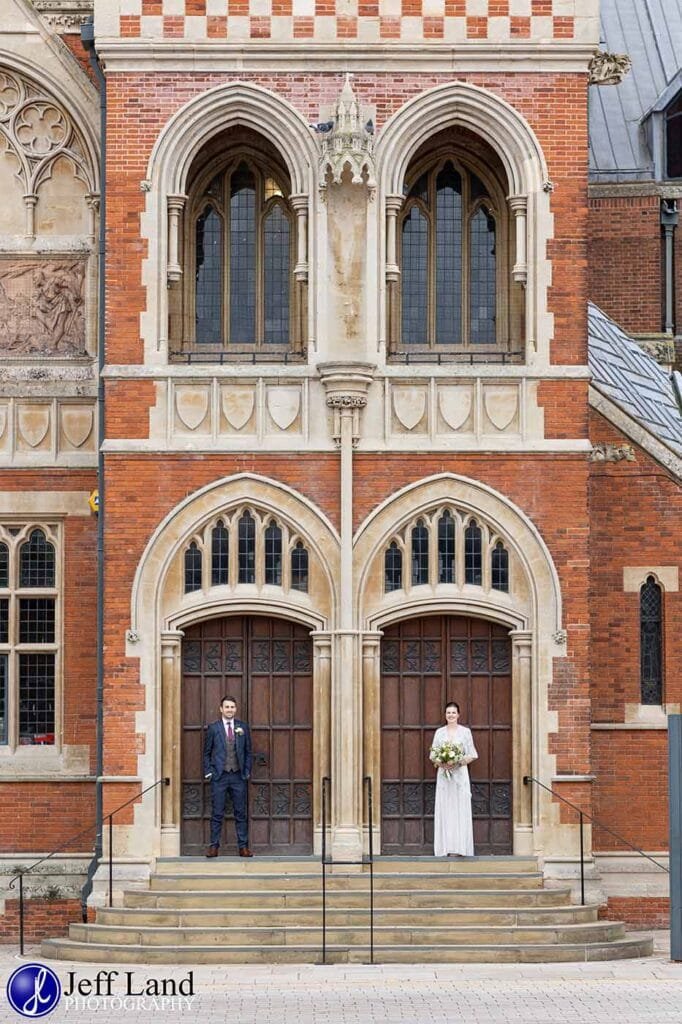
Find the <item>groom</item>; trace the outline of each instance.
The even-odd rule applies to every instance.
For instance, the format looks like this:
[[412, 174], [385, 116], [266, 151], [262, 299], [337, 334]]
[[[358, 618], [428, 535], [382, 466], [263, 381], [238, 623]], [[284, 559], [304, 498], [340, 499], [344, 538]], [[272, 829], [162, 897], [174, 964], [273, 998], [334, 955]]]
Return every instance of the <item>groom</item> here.
[[247, 724], [236, 718], [237, 703], [232, 696], [224, 696], [219, 706], [220, 718], [208, 726], [204, 740], [203, 759], [204, 778], [211, 781], [212, 812], [210, 845], [205, 857], [218, 857], [227, 792], [232, 798], [239, 855], [243, 857], [253, 857], [248, 845], [247, 801], [247, 783], [252, 769], [252, 753], [250, 732]]

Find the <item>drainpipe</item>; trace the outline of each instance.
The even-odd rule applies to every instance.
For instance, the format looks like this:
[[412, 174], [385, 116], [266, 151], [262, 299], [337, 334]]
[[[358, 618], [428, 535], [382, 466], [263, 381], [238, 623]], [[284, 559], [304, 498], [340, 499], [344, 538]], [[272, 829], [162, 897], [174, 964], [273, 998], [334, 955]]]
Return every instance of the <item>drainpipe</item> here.
[[100, 104], [100, 187], [98, 265], [98, 385], [97, 392], [98, 426], [98, 493], [99, 497], [97, 531], [97, 631], [96, 642], [97, 654], [96, 677], [96, 834], [94, 854], [88, 868], [87, 879], [81, 893], [83, 920], [87, 920], [87, 901], [93, 886], [93, 879], [103, 852], [103, 779], [104, 672], [103, 655], [104, 633], [103, 605], [104, 591], [104, 472], [103, 444], [105, 423], [104, 413], [105, 402], [103, 373], [105, 362], [105, 265], [106, 243], [106, 129], [107, 109], [106, 82], [95, 47], [94, 19], [90, 18], [81, 27], [81, 42], [89, 57], [90, 63], [99, 86]]
[[674, 232], [678, 224], [679, 216], [675, 200], [667, 200], [663, 199], [661, 209], [661, 224], [663, 228], [664, 236], [665, 308], [665, 316], [664, 331], [668, 334], [674, 334]]

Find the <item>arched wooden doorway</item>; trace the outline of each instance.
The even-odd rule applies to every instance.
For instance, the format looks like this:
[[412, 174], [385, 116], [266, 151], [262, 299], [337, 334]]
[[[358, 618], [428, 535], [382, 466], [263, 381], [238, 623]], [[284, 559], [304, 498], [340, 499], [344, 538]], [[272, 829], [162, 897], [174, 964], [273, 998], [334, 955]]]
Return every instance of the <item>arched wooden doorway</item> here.
[[[313, 655], [310, 634], [303, 626], [280, 619], [256, 616], [231, 616], [208, 621], [186, 628], [182, 651], [182, 816], [181, 849], [182, 855], [202, 855], [208, 843], [211, 811], [210, 784], [203, 781], [202, 754], [205, 725], [217, 719], [221, 696], [233, 695], [238, 703], [238, 715], [251, 726], [254, 756], [252, 779], [249, 785], [250, 846], [259, 854], [307, 854], [312, 852], [313, 816], [312, 782], [313, 704]], [[221, 854], [237, 853], [233, 823], [229, 816], [224, 823]]]
[[471, 767], [475, 854], [508, 854], [512, 852], [512, 684], [511, 643], [507, 628], [481, 619], [457, 616], [431, 616], [410, 620], [385, 628], [381, 648], [381, 791], [382, 853], [424, 855], [433, 854], [433, 813], [436, 775], [427, 757], [435, 728], [443, 723], [443, 707], [449, 699], [460, 703], [462, 723], [471, 727], [479, 758]]

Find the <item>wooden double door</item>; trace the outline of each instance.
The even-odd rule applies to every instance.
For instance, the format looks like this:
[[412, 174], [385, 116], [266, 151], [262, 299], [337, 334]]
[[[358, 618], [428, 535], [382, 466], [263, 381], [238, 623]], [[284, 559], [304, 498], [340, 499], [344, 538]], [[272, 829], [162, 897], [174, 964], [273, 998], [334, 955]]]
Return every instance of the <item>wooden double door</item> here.
[[444, 723], [444, 705], [454, 699], [461, 707], [461, 723], [471, 728], [479, 758], [470, 767], [475, 854], [508, 854], [512, 852], [512, 717], [511, 642], [506, 628], [481, 619], [455, 616], [433, 616], [410, 620], [385, 629], [381, 650], [381, 791], [382, 853], [422, 855], [433, 854], [433, 819], [436, 775], [428, 757], [435, 729]]
[[[256, 616], [233, 616], [206, 621], [186, 629], [182, 652], [182, 806], [181, 851], [183, 855], [202, 855], [209, 840], [211, 809], [210, 783], [203, 781], [202, 756], [205, 726], [218, 718], [219, 702], [224, 695], [235, 696], [238, 706], [237, 717], [250, 724], [254, 757], [252, 777], [249, 787], [249, 840], [254, 852], [262, 854], [307, 854], [312, 852], [313, 825], [312, 759], [313, 701], [313, 650], [309, 632], [298, 624], [279, 619]], [[230, 813], [226, 814], [220, 851], [225, 854], [237, 853], [234, 826]]]

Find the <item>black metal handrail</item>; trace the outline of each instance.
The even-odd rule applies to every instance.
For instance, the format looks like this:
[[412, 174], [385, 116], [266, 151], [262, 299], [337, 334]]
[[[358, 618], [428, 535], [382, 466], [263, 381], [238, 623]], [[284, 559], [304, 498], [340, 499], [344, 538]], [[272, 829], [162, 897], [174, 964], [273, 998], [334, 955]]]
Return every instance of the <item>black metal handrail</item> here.
[[[24, 922], [25, 924], [23, 878], [37, 867], [65, 849], [81, 837], [99, 828], [99, 822], [95, 823], [68, 838], [63, 844], [13, 876], [8, 883], [8, 890], [13, 890], [17, 879], [19, 883], [19, 923], [20, 955], [24, 956]], [[170, 785], [169, 777], [164, 777], [132, 797], [103, 818], [109, 822], [108, 879], [108, 906], [113, 907], [113, 817], [121, 810], [161, 784]]]
[[[339, 861], [327, 856], [327, 843], [328, 813], [331, 802], [330, 785], [332, 780], [325, 775], [322, 779], [321, 792], [321, 825], [322, 831], [321, 854], [322, 921], [322, 964], [326, 964], [327, 939], [326, 884], [326, 870], [328, 866], [339, 865], [356, 866], [358, 861]], [[366, 860], [363, 856], [362, 863], [369, 863], [369, 921], [370, 943], [370, 963], [374, 964], [374, 863], [373, 840], [373, 811], [372, 780], [370, 776], [365, 776], [362, 784], [367, 786], [367, 802], [369, 837], [368, 849], [370, 854]]]
[[633, 850], [669, 874], [669, 869], [636, 846], [624, 837], [595, 818], [568, 800], [555, 790], [531, 776], [524, 776], [523, 781], [525, 785], [533, 783], [555, 796], [574, 810], [579, 816], [580, 857], [581, 897], [581, 904], [585, 905], [584, 845], [583, 831], [585, 817], [598, 827], [603, 829]]

